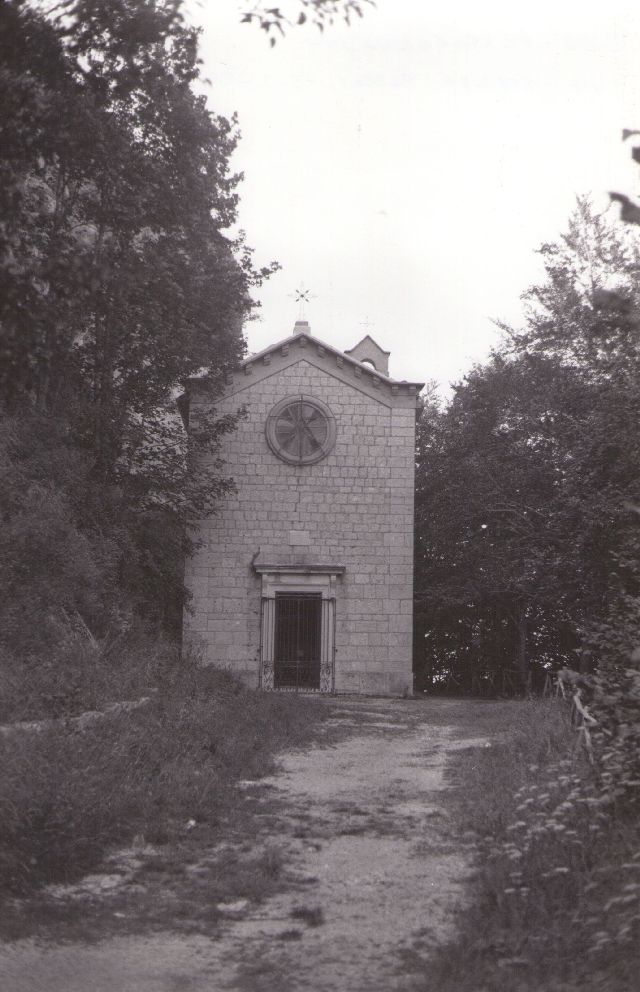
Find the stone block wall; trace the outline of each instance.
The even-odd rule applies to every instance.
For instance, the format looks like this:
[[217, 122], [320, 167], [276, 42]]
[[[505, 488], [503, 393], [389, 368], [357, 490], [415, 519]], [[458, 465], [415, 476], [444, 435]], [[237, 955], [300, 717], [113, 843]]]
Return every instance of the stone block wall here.
[[[201, 646], [208, 662], [230, 667], [252, 686], [260, 685], [261, 579], [253, 567], [257, 561], [299, 566], [321, 562], [344, 566], [344, 573], [335, 580], [336, 602], [335, 637], [335, 692], [401, 694], [411, 689], [414, 449], [415, 437], [415, 389], [396, 399], [387, 388], [378, 398], [341, 372], [338, 379], [328, 363], [301, 349], [298, 355], [281, 360], [282, 368], [249, 369], [236, 378], [217, 408], [220, 413], [245, 406], [247, 415], [225, 440], [222, 453], [228, 473], [234, 477], [238, 492], [223, 499], [218, 513], [201, 522], [199, 536], [204, 543], [187, 565], [187, 584], [193, 593], [192, 612], [185, 616], [185, 636]], [[337, 427], [335, 447], [321, 462], [302, 466], [286, 464], [271, 451], [265, 439], [266, 416], [281, 399], [299, 394], [315, 397], [330, 407]], [[191, 416], [197, 417], [199, 405], [209, 403], [206, 390], [194, 384], [191, 394]]]

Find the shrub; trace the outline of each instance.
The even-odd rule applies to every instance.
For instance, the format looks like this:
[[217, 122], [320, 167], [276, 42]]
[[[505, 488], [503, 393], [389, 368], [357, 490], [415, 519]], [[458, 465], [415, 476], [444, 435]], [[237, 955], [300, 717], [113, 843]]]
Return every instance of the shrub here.
[[640, 659], [640, 650], [635, 650], [627, 667], [602, 668], [594, 678], [595, 689], [589, 709], [596, 722], [592, 735], [600, 795], [613, 809], [618, 817], [625, 817], [636, 814], [640, 797], [640, 670], [636, 666]]
[[107, 536], [108, 522], [104, 519], [97, 523], [90, 504], [97, 497], [96, 486], [90, 482], [91, 466], [89, 459], [70, 444], [62, 423], [29, 415], [20, 421], [0, 415], [0, 516], [3, 524], [0, 534], [0, 648], [23, 656], [44, 656], [60, 642], [60, 621], [67, 615], [81, 615], [96, 632], [108, 626], [117, 586], [118, 560], [122, 552], [117, 546], [115, 527]]
[[4, 690], [0, 699], [0, 723], [7, 723], [73, 716], [88, 710], [101, 710], [108, 703], [135, 699], [167, 681], [180, 667], [180, 647], [166, 640], [146, 637], [141, 631], [133, 630], [102, 645], [68, 631], [53, 644], [46, 655], [16, 655], [0, 649], [0, 676]]
[[571, 989], [579, 982], [582, 989], [620, 991], [633, 988], [639, 964], [640, 860], [638, 824], [634, 818], [620, 815], [619, 805], [612, 801], [606, 778], [590, 763], [570, 721], [569, 708], [557, 700], [514, 704], [514, 723], [502, 741], [474, 756], [473, 770], [460, 757], [456, 763], [456, 797], [462, 823], [478, 835], [477, 871], [472, 886], [472, 904], [460, 914], [458, 944], [439, 953], [428, 975], [441, 992], [523, 990]]

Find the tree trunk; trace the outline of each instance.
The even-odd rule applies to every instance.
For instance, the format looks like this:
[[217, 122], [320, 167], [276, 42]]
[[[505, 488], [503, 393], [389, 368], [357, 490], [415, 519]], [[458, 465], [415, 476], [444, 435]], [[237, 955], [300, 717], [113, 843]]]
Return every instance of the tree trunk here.
[[530, 688], [530, 675], [528, 662], [527, 645], [527, 620], [525, 608], [521, 607], [518, 612], [517, 621], [518, 650], [517, 653], [517, 666], [521, 677], [524, 690], [528, 692]]

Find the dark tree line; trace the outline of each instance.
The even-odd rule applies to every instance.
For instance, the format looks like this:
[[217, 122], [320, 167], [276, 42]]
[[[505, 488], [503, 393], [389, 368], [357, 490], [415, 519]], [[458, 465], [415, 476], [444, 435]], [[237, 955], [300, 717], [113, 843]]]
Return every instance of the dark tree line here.
[[[46, 5], [6, 0], [0, 6], [0, 506], [3, 525], [0, 538], [0, 646], [8, 650], [48, 646], [69, 617], [78, 617], [98, 635], [139, 615], [156, 624], [177, 622], [183, 600], [180, 558], [189, 514], [209, 511], [231, 482], [213, 458], [210, 473], [195, 480], [187, 474], [184, 434], [174, 405], [185, 378], [206, 372], [216, 381], [242, 354], [241, 323], [252, 308], [251, 289], [267, 272], [254, 269], [248, 248], [226, 233], [236, 218], [239, 178], [230, 168], [230, 157], [238, 137], [236, 123], [211, 113], [193, 87], [199, 76], [198, 33], [185, 21], [180, 0], [72, 0]], [[217, 439], [234, 425], [229, 418], [201, 424], [193, 442], [215, 453]]]
[[636, 231], [595, 216], [587, 201], [580, 201], [561, 242], [541, 247], [546, 279], [526, 292], [527, 318], [523, 329], [505, 328], [505, 344], [458, 385], [446, 411], [428, 405], [419, 426], [418, 456], [416, 576], [416, 669], [419, 683], [507, 689], [540, 679], [547, 667], [593, 668], [605, 641], [609, 652], [615, 639], [620, 659], [634, 645], [637, 632], [639, 580], [636, 506], [640, 505], [640, 297], [637, 278], [640, 248]]

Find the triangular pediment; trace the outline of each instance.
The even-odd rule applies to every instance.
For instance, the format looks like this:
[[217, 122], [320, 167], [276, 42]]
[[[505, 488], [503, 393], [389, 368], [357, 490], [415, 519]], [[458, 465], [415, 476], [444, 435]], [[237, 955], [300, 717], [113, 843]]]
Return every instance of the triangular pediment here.
[[337, 379], [350, 385], [386, 405], [407, 404], [415, 405], [424, 383], [399, 381], [379, 373], [375, 368], [324, 342], [305, 331], [300, 331], [271, 345], [259, 352], [248, 357], [242, 362], [238, 371], [228, 383], [228, 392], [233, 393], [239, 392], [293, 364], [304, 361], [321, 369]]
[[[291, 366], [302, 362], [311, 364], [345, 384], [367, 395], [385, 406], [417, 408], [421, 403], [419, 395], [425, 383], [400, 381], [382, 374], [371, 365], [360, 361], [351, 354], [341, 351], [313, 336], [307, 331], [308, 325], [304, 323], [301, 330], [244, 359], [235, 373], [227, 377], [225, 391], [226, 396], [238, 395], [241, 400], [241, 394], [259, 383]], [[193, 378], [188, 382], [187, 393], [208, 392], [211, 385], [207, 378]]]

